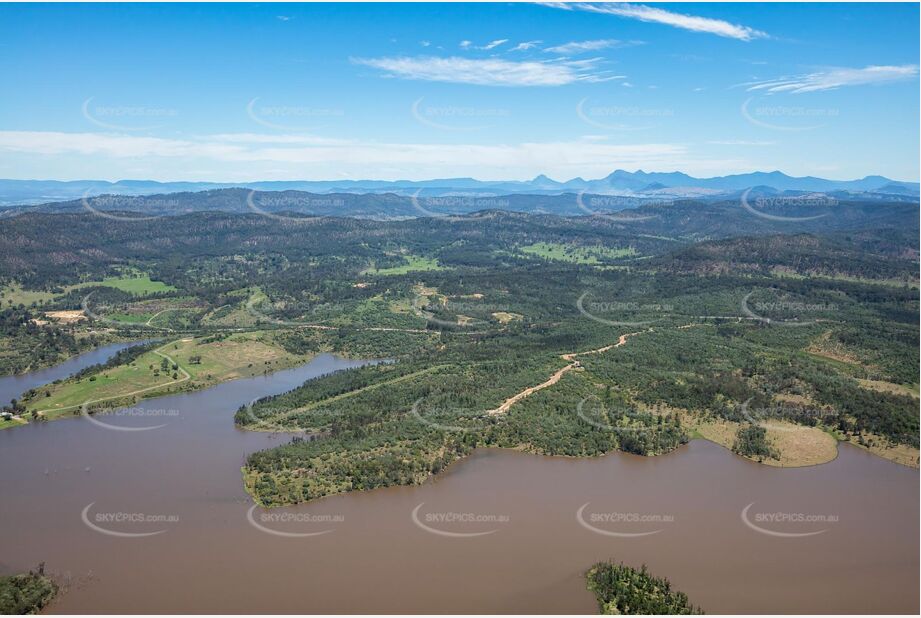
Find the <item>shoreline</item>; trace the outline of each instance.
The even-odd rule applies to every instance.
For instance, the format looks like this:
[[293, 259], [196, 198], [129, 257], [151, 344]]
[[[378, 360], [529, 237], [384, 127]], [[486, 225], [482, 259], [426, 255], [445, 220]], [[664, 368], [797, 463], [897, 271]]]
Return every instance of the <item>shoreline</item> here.
[[[221, 384], [239, 379], [270, 375], [276, 372], [309, 364], [319, 354], [299, 355], [284, 355], [271, 364], [271, 371], [245, 371], [256, 367], [256, 360], [247, 365], [233, 368], [222, 376], [208, 377], [200, 377], [189, 371], [187, 361], [178, 362], [163, 351], [170, 346], [190, 343], [202, 338], [189, 337], [167, 342], [150, 352], [176, 367], [175, 371], [182, 375], [178, 379], [162, 384], [156, 384], [124, 393], [120, 393], [98, 399], [89, 399], [82, 402], [69, 404], [65, 406], [39, 409], [35, 404], [39, 399], [37, 394], [30, 400], [25, 400], [26, 405], [30, 406], [22, 416], [15, 417], [7, 424], [0, 424], [0, 430], [38, 423], [58, 420], [100, 413], [107, 414], [144, 401], [150, 401], [165, 397], [203, 391]], [[40, 414], [41, 418], [26, 419], [22, 417], [34, 413]], [[55, 383], [54, 381], [28, 390], [39, 390]], [[72, 376], [60, 380], [57, 384], [66, 385]], [[93, 409], [93, 404], [105, 404]], [[120, 365], [109, 369], [114, 370], [124, 366]]]
[[833, 463], [839, 459], [841, 443], [845, 443], [880, 459], [901, 467], [921, 471], [918, 466], [911, 466], [883, 456], [851, 442], [836, 439], [835, 456], [828, 460], [812, 464], [780, 466], [754, 460], [734, 452], [731, 448], [705, 437], [690, 437], [688, 443], [682, 444], [667, 452], [651, 455], [641, 455], [620, 450], [614, 450], [594, 455], [573, 455], [541, 453], [529, 450], [525, 447], [514, 448], [510, 447], [480, 446], [474, 448], [468, 453], [454, 460], [438, 473], [428, 475], [418, 483], [382, 486], [369, 489], [357, 489], [325, 495], [305, 501], [267, 506], [252, 490], [254, 475], [248, 475], [246, 466], [240, 467], [244, 490], [256, 506], [266, 509], [287, 508], [312, 504], [333, 498], [385, 489], [418, 487], [438, 482], [450, 474], [453, 468], [468, 460], [477, 452], [509, 452], [551, 459], [558, 459], [571, 461], [580, 460], [591, 460], [614, 456], [626, 456], [639, 459], [648, 459], [669, 456], [688, 446], [693, 441], [707, 442], [725, 450], [735, 457], [753, 464], [779, 470], [803, 470], [822, 466]]

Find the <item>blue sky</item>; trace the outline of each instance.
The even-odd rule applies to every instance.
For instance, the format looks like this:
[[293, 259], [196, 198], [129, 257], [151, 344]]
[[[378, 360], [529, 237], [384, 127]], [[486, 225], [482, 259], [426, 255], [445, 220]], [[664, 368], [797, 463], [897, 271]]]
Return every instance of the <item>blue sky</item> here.
[[918, 4], [494, 4], [268, 4], [0, 5], [0, 68], [5, 86], [0, 102], [0, 178], [123, 179], [242, 181], [273, 179], [415, 179], [470, 176], [485, 179], [525, 179], [543, 173], [557, 179], [602, 177], [613, 170], [684, 171], [701, 177], [761, 170], [844, 179], [880, 174], [901, 180], [919, 180], [919, 13]]

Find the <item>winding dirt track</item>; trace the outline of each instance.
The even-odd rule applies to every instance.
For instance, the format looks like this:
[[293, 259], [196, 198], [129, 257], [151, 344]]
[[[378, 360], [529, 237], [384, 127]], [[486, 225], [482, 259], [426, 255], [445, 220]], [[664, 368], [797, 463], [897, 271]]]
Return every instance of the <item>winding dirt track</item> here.
[[[97, 403], [130, 397], [145, 392], [170, 386], [184, 382], [191, 379], [191, 375], [170, 356], [162, 352], [163, 348], [178, 342], [172, 341], [157, 349], [151, 351], [155, 354], [165, 359], [171, 364], [175, 365], [184, 376], [180, 379], [174, 380], [168, 383], [156, 385], [113, 396], [95, 400], [89, 400], [81, 404], [76, 404], [64, 407], [41, 410], [37, 411], [38, 414], [50, 412], [54, 412], [76, 408], [83, 408], [90, 404]], [[186, 342], [192, 340], [190, 339], [183, 339], [179, 341]]]
[[514, 404], [536, 392], [557, 383], [565, 373], [580, 366], [580, 362], [575, 357], [602, 353], [617, 347], [625, 345], [629, 337], [649, 331], [640, 331], [621, 335], [617, 343], [593, 350], [563, 354], [561, 358], [571, 363], [553, 374], [547, 381], [532, 387], [530, 387], [510, 397], [497, 408], [486, 412], [490, 415], [496, 415], [505, 414]]

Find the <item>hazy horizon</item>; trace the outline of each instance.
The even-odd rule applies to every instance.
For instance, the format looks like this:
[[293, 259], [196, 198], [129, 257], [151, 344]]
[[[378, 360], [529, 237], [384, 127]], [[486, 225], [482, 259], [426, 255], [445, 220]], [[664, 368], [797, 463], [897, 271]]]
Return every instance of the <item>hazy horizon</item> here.
[[[596, 180], [603, 177], [596, 178], [585, 175], [562, 178], [554, 177], [541, 173], [530, 177], [493, 179], [489, 180], [468, 176], [450, 176], [415, 179], [401, 178], [388, 179], [380, 178], [341, 178], [337, 179], [323, 178], [311, 179], [295, 177], [270, 179], [232, 180], [203, 178], [181, 179], [167, 179], [116, 177], [109, 178], [91, 177], [57, 178], [14, 178], [2, 177], [0, 181], [69, 182], [106, 182], [116, 184], [120, 182], [156, 182], [161, 184], [184, 183], [243, 184], [263, 182], [386, 182], [430, 182], [442, 180], [474, 180], [486, 183], [494, 183], [507, 182], [526, 183], [543, 176], [552, 181], [564, 184], [571, 181], [581, 180]], [[816, 174], [798, 175], [776, 169], [768, 170], [753, 170], [710, 176], [687, 175], [700, 179], [705, 179], [761, 173], [780, 173], [792, 178], [814, 177], [832, 181], [847, 181], [860, 180], [868, 177], [881, 176], [897, 182], [918, 183], [918, 179], [904, 179], [871, 172], [853, 177], [835, 177], [831, 175]], [[662, 174], [687, 173], [679, 169], [653, 170], [649, 169], [628, 169], [623, 171], [630, 173]], [[612, 169], [611, 173], [619, 170]]]

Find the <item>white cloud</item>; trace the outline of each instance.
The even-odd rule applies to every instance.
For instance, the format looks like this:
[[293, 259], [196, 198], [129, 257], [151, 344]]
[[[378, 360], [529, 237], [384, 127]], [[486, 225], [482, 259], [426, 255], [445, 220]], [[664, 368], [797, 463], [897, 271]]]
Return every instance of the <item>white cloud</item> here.
[[550, 2], [545, 5], [567, 10], [577, 10], [614, 15], [646, 22], [658, 23], [696, 32], [708, 33], [724, 37], [747, 41], [758, 38], [767, 38], [768, 34], [746, 26], [734, 24], [723, 20], [676, 13], [664, 9], [637, 4], [617, 3], [572, 3]]
[[508, 39], [499, 39], [491, 42], [479, 48], [485, 50], [490, 50], [503, 44], [509, 41]]
[[281, 21], [289, 21], [291, 18], [288, 16], [283, 15], [279, 15], [275, 17]]
[[495, 86], [557, 86], [579, 82], [599, 82], [617, 78], [597, 69], [597, 59], [566, 62], [510, 61], [495, 58], [473, 59], [458, 57], [423, 57], [386, 57], [362, 59], [352, 59], [353, 62], [385, 71], [388, 76], [408, 79]]
[[498, 39], [481, 46], [474, 45], [472, 41], [466, 40], [461, 41], [459, 45], [462, 49], [491, 50], [509, 41], [507, 39]]
[[344, 175], [354, 178], [380, 178], [385, 170], [392, 170], [392, 177], [426, 178], [466, 175], [487, 179], [531, 178], [540, 172], [562, 177], [587, 176], [601, 177], [617, 167], [637, 169], [685, 169], [688, 173], [747, 168], [736, 160], [703, 160], [692, 156], [684, 145], [664, 143], [607, 143], [592, 139], [557, 142], [531, 142], [512, 144], [400, 143], [337, 139], [324, 139], [308, 144], [304, 135], [223, 134], [183, 139], [172, 139], [96, 133], [0, 131], [0, 164], [11, 160], [17, 162], [17, 169], [56, 169], [61, 177], [114, 177], [139, 166], [157, 170], [163, 180], [193, 177], [191, 170], [218, 169], [225, 180], [250, 180], [272, 178], [304, 178], [306, 169], [312, 179], [330, 179]]
[[614, 39], [602, 39], [598, 40], [575, 41], [547, 48], [544, 51], [566, 55], [575, 54], [590, 51], [594, 51], [611, 48], [638, 44], [638, 42], [625, 42]]
[[749, 91], [764, 91], [770, 93], [786, 92], [791, 93], [801, 93], [818, 91], [831, 90], [846, 86], [877, 84], [912, 79], [918, 75], [918, 65], [902, 65], [900, 66], [870, 66], [863, 68], [835, 68], [803, 75], [747, 84]]
[[0, 149], [18, 152], [48, 155], [68, 154], [85, 155], [101, 155], [115, 157], [142, 157], [146, 156], [163, 157], [198, 156], [219, 157], [230, 157], [245, 150], [241, 147], [217, 142], [196, 143], [196, 141], [110, 134], [21, 131], [2, 131], [0, 135]]
[[536, 47], [539, 44], [543, 42], [540, 40], [530, 41], [522, 42], [515, 46], [509, 51], [526, 51]]

